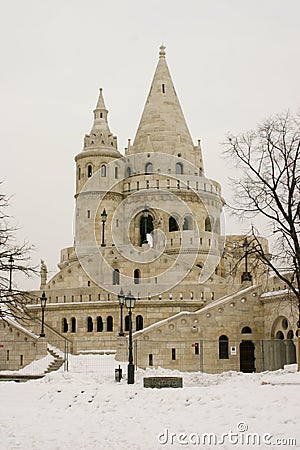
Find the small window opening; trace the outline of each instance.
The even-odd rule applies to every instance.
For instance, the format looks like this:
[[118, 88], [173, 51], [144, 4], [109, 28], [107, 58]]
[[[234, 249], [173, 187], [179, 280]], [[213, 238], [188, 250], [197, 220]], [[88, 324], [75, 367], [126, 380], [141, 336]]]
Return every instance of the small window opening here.
[[172, 348], [172, 360], [176, 360], [176, 348]]

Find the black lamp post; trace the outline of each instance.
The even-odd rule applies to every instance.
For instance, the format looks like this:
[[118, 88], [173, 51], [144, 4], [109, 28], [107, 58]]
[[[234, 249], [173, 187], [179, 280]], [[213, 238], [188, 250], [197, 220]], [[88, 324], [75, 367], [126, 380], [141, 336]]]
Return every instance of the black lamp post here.
[[147, 236], [147, 221], [149, 213], [149, 211], [146, 205], [145, 204], [144, 212], [143, 210], [144, 224], [144, 239], [142, 243], [142, 244], [146, 244], [148, 243]]
[[118, 293], [118, 298], [120, 309], [120, 329], [119, 336], [124, 336], [123, 327], [123, 310], [125, 299], [124, 293], [122, 288], [119, 294]]
[[102, 241], [101, 246], [104, 247], [106, 245], [104, 241], [105, 227], [105, 223], [107, 218], [107, 214], [105, 209], [104, 209], [101, 215], [102, 223]]
[[10, 255], [8, 262], [9, 260], [9, 292], [13, 291], [12, 290], [12, 276], [13, 266], [14, 260], [12, 255]]
[[135, 304], [135, 297], [131, 294], [130, 290], [126, 297], [125, 298], [125, 302], [127, 309], [128, 307], [129, 315], [129, 353], [128, 364], [127, 379], [127, 383], [130, 384], [134, 384], [134, 368], [133, 359], [132, 332], [132, 309], [134, 308]]
[[248, 281], [252, 281], [252, 276], [250, 272], [248, 272], [248, 250], [249, 244], [247, 240], [247, 238], [246, 237], [243, 245], [245, 252], [245, 271], [242, 275], [242, 282]]
[[44, 291], [43, 290], [42, 296], [40, 298], [41, 307], [42, 311], [42, 323], [40, 337], [45, 337], [44, 326], [44, 313], [46, 306], [47, 298]]

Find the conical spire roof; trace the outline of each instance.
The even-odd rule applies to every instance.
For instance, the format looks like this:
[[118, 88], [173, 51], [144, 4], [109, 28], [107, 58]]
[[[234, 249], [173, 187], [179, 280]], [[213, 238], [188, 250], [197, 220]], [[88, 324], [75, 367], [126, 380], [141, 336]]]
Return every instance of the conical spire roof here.
[[101, 87], [96, 107], [94, 111], [94, 119], [92, 128], [90, 134], [86, 134], [84, 140], [84, 151], [96, 151], [99, 153], [112, 156], [119, 157], [121, 156], [117, 149], [117, 137], [112, 134], [109, 127], [108, 122], [108, 111], [106, 108]]
[[179, 149], [185, 153], [193, 151], [193, 142], [184, 117], [173, 83], [165, 58], [165, 47], [162, 45], [159, 52], [159, 59], [144, 109], [130, 153], [147, 152], [150, 147], [152, 151], [165, 152], [176, 155]]

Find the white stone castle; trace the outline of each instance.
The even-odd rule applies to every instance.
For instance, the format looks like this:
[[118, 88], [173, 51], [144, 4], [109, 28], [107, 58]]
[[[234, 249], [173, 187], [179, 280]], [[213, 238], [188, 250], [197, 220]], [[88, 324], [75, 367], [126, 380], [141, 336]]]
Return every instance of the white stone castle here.
[[[40, 312], [39, 297], [44, 290], [47, 297], [46, 318], [46, 340], [61, 348], [66, 340], [72, 353], [109, 349], [116, 350], [118, 358], [124, 358], [129, 324], [127, 312], [122, 323], [118, 298], [121, 291], [126, 295], [130, 292], [136, 299], [133, 315], [133, 324], [136, 364], [142, 367], [156, 366], [213, 372], [228, 370], [252, 371], [278, 367], [295, 360], [295, 336], [296, 324], [287, 303], [282, 311], [276, 310], [273, 303], [285, 297], [285, 287], [275, 279], [268, 278], [266, 269], [251, 256], [245, 269], [245, 245], [251, 245], [251, 238], [245, 241], [245, 236], [226, 236], [222, 226], [224, 201], [219, 183], [206, 177], [200, 141], [194, 145], [178, 99], [166, 61], [165, 46], [160, 46], [158, 63], [134, 141], [129, 140], [124, 156], [118, 151], [117, 138], [111, 133], [108, 121], [108, 113], [101, 88], [94, 114], [94, 120], [90, 133], [85, 135], [83, 149], [76, 157], [76, 201], [74, 245], [62, 250], [58, 273], [47, 281], [47, 266], [42, 262], [40, 291], [32, 293], [36, 298], [28, 307], [33, 320], [30, 328], [38, 334]], [[261, 237], [261, 243], [267, 251], [268, 242]]]

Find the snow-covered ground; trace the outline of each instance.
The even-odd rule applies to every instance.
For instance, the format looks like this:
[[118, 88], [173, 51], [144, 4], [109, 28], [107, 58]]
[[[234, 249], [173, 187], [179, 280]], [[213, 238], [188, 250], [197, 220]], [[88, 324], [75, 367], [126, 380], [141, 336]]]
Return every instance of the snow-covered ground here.
[[[61, 450], [104, 450], [123, 449], [142, 450], [199, 448], [204, 449], [255, 449], [300, 448], [300, 373], [295, 372], [296, 366], [289, 366], [284, 370], [254, 374], [245, 374], [230, 372], [217, 375], [172, 372], [164, 369], [137, 371], [135, 385], [128, 385], [124, 379], [121, 383], [114, 382], [114, 369], [118, 366], [113, 355], [82, 355], [70, 357], [69, 372], [60, 371], [48, 374], [44, 378], [24, 383], [0, 382], [0, 450]], [[185, 386], [181, 389], [143, 389], [143, 376], [168, 376], [181, 375]], [[35, 364], [35, 374], [39, 370]], [[126, 363], [123, 367], [126, 374]]]

